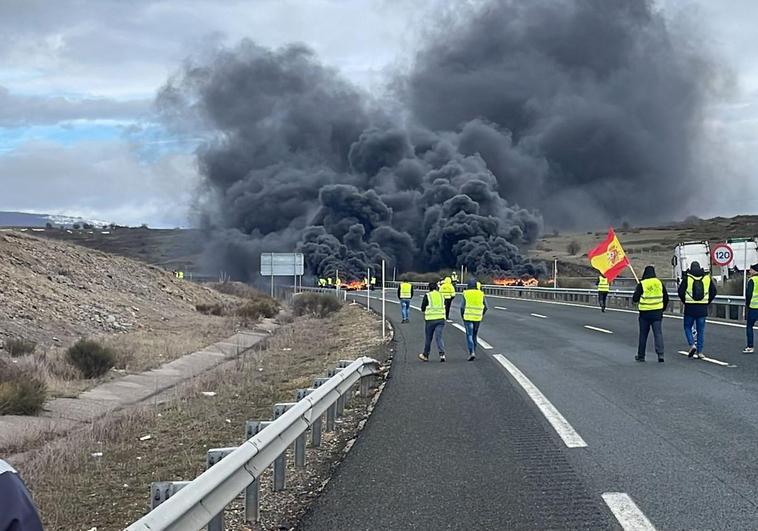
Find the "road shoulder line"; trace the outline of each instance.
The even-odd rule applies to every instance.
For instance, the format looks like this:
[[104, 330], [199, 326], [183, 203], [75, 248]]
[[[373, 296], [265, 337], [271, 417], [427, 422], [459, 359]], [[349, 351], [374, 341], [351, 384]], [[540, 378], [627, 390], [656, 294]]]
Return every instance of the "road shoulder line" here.
[[500, 363], [524, 390], [542, 413], [564, 442], [568, 448], [580, 448], [587, 447], [587, 443], [583, 439], [555, 407], [533, 383], [511, 362], [503, 354], [496, 354], [493, 356], [499, 364]]
[[625, 493], [615, 492], [608, 492], [601, 495], [603, 499], [622, 527], [626, 531], [655, 531], [655, 528], [629, 495]]

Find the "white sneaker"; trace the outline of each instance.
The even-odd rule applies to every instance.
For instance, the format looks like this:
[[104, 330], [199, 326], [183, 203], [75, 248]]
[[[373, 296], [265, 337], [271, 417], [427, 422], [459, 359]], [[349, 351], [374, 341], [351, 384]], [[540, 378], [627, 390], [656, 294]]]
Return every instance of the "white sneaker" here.
[[754, 353], [754, 348], [752, 347], [747, 347], [741, 352], [744, 353]]

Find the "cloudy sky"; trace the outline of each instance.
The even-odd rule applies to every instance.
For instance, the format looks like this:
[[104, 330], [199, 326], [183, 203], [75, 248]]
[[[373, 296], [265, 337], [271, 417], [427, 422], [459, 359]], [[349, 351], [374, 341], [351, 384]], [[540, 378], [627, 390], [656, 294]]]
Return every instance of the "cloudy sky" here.
[[[193, 151], [198, 138], [167, 133], [154, 116], [153, 101], [157, 91], [188, 57], [200, 58], [211, 49], [250, 38], [263, 45], [274, 47], [291, 42], [304, 42], [355, 83], [378, 94], [390, 71], [403, 68], [425, 26], [425, 21], [444, 5], [444, 0], [257, 0], [220, 2], [213, 0], [132, 0], [4, 0], [0, 2], [0, 209], [79, 215], [123, 223], [168, 226], [186, 225], [188, 208], [197, 179]], [[698, 215], [758, 212], [758, 197], [753, 201], [758, 163], [758, 50], [754, 43], [754, 21], [758, 19], [758, 2], [751, 0], [663, 0], [661, 6], [673, 24], [693, 31], [732, 74], [721, 99], [708, 108], [707, 122], [714, 152], [708, 171], [714, 175], [714, 199]], [[718, 181], [726, 175], [745, 184], [728, 193], [718, 193]]]

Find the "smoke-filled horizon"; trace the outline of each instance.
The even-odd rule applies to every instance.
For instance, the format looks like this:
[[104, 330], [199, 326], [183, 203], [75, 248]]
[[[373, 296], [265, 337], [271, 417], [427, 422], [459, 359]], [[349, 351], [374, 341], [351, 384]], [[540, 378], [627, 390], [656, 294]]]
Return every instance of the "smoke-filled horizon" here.
[[209, 258], [236, 278], [249, 279], [257, 269], [260, 252], [302, 250], [311, 273], [329, 275], [337, 269], [356, 279], [385, 259], [391, 269], [424, 271], [465, 266], [476, 274], [540, 275], [544, 266], [527, 261], [518, 249], [535, 242], [545, 223], [553, 227], [671, 218], [673, 204], [684, 207], [694, 184], [694, 145], [705, 95], [705, 61], [678, 44], [650, 3], [621, 0], [541, 0], [532, 2], [493, 1], [477, 8], [465, 7], [447, 13], [417, 52], [412, 67], [393, 81], [393, 110], [385, 109], [320, 60], [309, 48], [296, 44], [271, 51], [247, 40], [234, 48], [217, 50], [205, 64], [189, 64], [164, 87], [157, 102], [167, 119], [201, 122], [216, 134], [197, 151], [204, 182], [199, 194], [199, 224], [210, 233]]

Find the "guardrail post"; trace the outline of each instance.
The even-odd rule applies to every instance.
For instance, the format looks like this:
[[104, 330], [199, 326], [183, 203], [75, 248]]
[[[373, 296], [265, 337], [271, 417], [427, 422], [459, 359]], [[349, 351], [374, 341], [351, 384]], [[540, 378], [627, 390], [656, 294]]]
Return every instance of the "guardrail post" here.
[[364, 398], [369, 396], [371, 384], [370, 377], [365, 376], [360, 379], [360, 395]]
[[[228, 447], [222, 448], [209, 449], [207, 455], [207, 467], [208, 469], [215, 465], [232, 452], [238, 448], [236, 447]], [[213, 518], [208, 524], [207, 529], [209, 531], [224, 531], [224, 512], [223, 510], [215, 516]]]
[[[273, 486], [273, 490], [276, 491], [284, 490], [286, 487], [286, 471], [287, 451], [286, 449], [274, 460]], [[275, 420], [284, 414], [287, 410], [297, 404], [295, 403], [276, 403], [273, 408], [273, 418]]]
[[[336, 404], [332, 404], [327, 410], [326, 432], [332, 432], [334, 431], [336, 412]], [[313, 380], [312, 387], [317, 388], [329, 381], [329, 378], [317, 378]]]
[[[256, 478], [245, 490], [245, 521], [254, 524], [260, 520], [260, 478]], [[269, 421], [258, 421], [250, 420], [245, 422], [245, 439], [248, 440], [256, 435], [272, 423]]]
[[172, 496], [182, 488], [190, 483], [189, 481], [174, 481], [170, 482], [152, 482], [150, 488], [151, 493], [150, 498], [150, 509], [152, 510], [169, 499]]
[[[341, 394], [337, 399], [336, 404], [336, 416], [343, 416], [345, 407], [345, 394]], [[341, 371], [341, 369], [335, 368], [331, 368], [327, 370], [327, 378], [332, 378]]]

